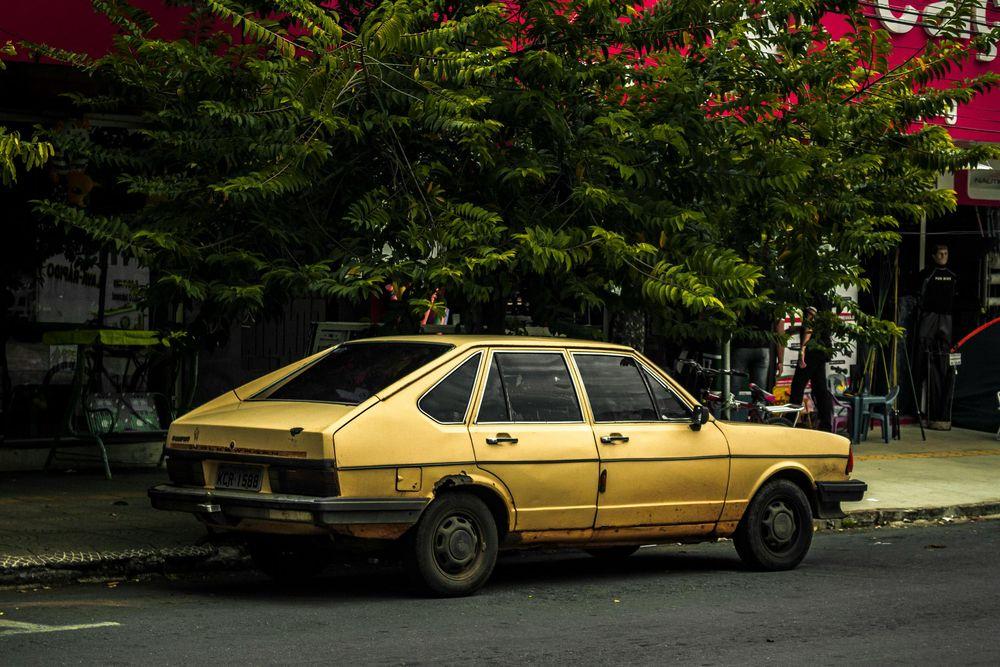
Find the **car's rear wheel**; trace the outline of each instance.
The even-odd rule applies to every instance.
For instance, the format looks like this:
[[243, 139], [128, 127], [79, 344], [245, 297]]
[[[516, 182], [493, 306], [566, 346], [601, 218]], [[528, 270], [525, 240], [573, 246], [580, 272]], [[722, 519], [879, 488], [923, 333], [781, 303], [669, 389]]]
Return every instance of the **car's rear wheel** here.
[[617, 546], [593, 548], [584, 550], [590, 555], [596, 558], [607, 561], [614, 561], [623, 560], [631, 556], [639, 549], [639, 545], [617, 545]]
[[765, 483], [751, 501], [734, 535], [736, 550], [743, 561], [752, 568], [772, 571], [793, 569], [802, 561], [810, 547], [813, 533], [811, 508], [805, 493], [798, 485], [786, 479], [776, 479]]
[[495, 565], [498, 551], [498, 533], [495, 520], [484, 502], [469, 493], [448, 493], [438, 498], [427, 508], [410, 537], [410, 557], [408, 562], [411, 578], [417, 586], [426, 592], [443, 597], [452, 597], [472, 594], [486, 583]]
[[282, 583], [304, 583], [318, 576], [329, 563], [329, 552], [314, 540], [299, 540], [286, 538], [260, 538], [249, 541], [247, 547], [253, 563], [256, 568], [273, 579]]

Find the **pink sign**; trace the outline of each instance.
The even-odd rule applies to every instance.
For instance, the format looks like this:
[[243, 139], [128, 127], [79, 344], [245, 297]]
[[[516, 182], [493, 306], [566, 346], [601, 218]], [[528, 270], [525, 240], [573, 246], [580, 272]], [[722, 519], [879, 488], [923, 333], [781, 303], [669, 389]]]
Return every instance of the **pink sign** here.
[[[91, 8], [89, 2], [67, 2], [63, 0], [7, 0], [0, 18], [0, 42], [25, 40], [42, 42], [61, 48], [83, 51], [98, 57], [110, 47], [114, 26]], [[891, 62], [897, 65], [923, 48], [929, 39], [934, 39], [936, 31], [930, 20], [950, 4], [949, 0], [861, 0], [874, 26], [888, 31], [895, 46]], [[927, 120], [946, 125], [955, 140], [1000, 143], [1000, 89], [977, 97], [972, 102], [956, 109], [945, 118]], [[963, 32], [968, 38], [985, 33], [1000, 22], [1000, 0], [976, 0], [978, 4], [972, 16], [964, 20]], [[966, 62], [948, 75], [947, 81], [956, 81], [990, 71], [1000, 72], [1000, 60], [995, 46], [983, 52], [972, 52]], [[162, 26], [161, 36], [176, 36], [184, 8], [167, 8], [161, 0], [138, 0], [137, 4], [149, 10]], [[848, 27], [842, 16], [830, 15], [823, 22], [835, 37], [847, 33]], [[18, 59], [27, 59], [23, 50]]]
[[[896, 65], [917, 54], [939, 34], [933, 23], [935, 17], [953, 3], [948, 0], [933, 2], [925, 0], [862, 0], [866, 13], [870, 15], [873, 27], [884, 29], [889, 33], [894, 48], [890, 60], [890, 65]], [[943, 118], [928, 119], [927, 121], [945, 125], [954, 140], [991, 143], [1000, 142], [1000, 89], [976, 97], [969, 103], [956, 108]], [[988, 72], [1000, 72], [997, 44], [978, 52], [970, 45], [970, 55], [960, 67], [954, 68], [939, 85], [947, 85]], [[961, 35], [967, 42], [976, 36], [989, 33], [991, 29], [1000, 24], [1000, 0], [976, 0], [977, 4], [971, 16], [963, 19], [960, 24]], [[846, 33], [849, 27], [841, 16], [829, 16], [823, 23], [836, 38]]]
[[[58, 0], [4, 0], [0, 20], [0, 45], [8, 41], [16, 43], [23, 41], [41, 43], [57, 48], [85, 53], [92, 57], [100, 57], [111, 48], [115, 27], [106, 17], [95, 11], [89, 2]], [[155, 34], [160, 37], [171, 38], [178, 36], [181, 21], [189, 10], [167, 7], [162, 0], [137, 0], [132, 3], [149, 12], [160, 27]], [[14, 60], [31, 60], [30, 56], [19, 47], [19, 54]]]

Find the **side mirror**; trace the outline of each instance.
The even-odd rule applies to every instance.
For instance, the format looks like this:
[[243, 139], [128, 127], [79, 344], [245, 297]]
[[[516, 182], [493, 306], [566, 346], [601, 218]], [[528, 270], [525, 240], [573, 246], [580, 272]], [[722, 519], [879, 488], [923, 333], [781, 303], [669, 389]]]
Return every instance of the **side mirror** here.
[[690, 427], [693, 431], [699, 431], [702, 425], [708, 422], [709, 416], [709, 410], [703, 405], [696, 405], [693, 409]]

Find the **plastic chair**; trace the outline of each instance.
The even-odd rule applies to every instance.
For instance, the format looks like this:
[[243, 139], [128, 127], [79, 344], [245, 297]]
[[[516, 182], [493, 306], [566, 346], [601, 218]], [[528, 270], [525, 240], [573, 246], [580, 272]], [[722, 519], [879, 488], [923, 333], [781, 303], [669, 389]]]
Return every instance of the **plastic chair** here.
[[832, 433], [838, 433], [842, 430], [849, 431], [851, 424], [851, 401], [844, 393], [848, 386], [848, 381], [846, 375], [839, 373], [832, 373], [827, 376], [827, 382], [832, 401]]
[[855, 419], [855, 423], [860, 425], [860, 439], [866, 439], [873, 416], [878, 416], [881, 422], [883, 441], [888, 445], [892, 429], [890, 419], [892, 408], [900, 392], [900, 388], [897, 384], [884, 396], [873, 396], [867, 395], [861, 396], [860, 420]]

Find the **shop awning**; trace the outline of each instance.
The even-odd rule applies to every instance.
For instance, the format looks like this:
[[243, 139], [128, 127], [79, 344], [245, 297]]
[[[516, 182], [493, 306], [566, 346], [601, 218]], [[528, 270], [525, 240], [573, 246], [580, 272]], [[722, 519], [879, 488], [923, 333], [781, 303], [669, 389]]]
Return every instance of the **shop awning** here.
[[78, 329], [74, 330], [55, 331], [43, 333], [42, 342], [48, 345], [99, 345], [122, 347], [146, 347], [162, 345], [164, 341], [157, 332], [144, 330], [106, 329]]

